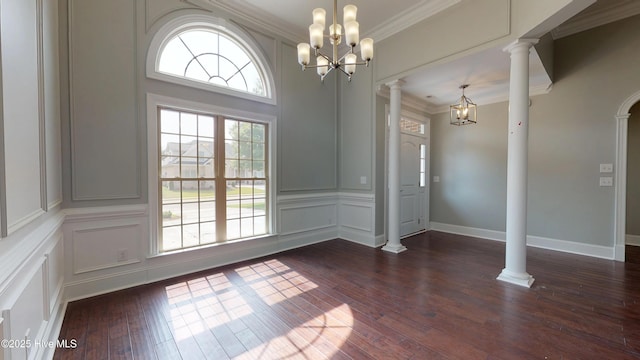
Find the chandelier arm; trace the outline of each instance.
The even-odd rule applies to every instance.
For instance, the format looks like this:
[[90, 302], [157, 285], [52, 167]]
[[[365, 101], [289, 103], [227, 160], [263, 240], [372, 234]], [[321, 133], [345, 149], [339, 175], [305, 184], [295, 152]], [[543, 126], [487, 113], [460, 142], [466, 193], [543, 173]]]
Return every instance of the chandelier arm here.
[[337, 67], [337, 69], [338, 69], [348, 77], [348, 81], [350, 82], [352, 77], [352, 74], [349, 74], [344, 68], [340, 66], [341, 67]]

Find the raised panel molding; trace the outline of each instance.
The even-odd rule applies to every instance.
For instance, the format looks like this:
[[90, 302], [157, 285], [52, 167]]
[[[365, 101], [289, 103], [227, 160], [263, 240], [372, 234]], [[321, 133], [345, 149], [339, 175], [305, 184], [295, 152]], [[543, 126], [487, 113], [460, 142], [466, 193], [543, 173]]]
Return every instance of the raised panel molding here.
[[278, 224], [278, 234], [282, 236], [333, 228], [334, 230], [337, 225], [337, 194], [332, 193], [328, 194], [299, 195], [289, 196], [281, 196], [277, 198]]
[[45, 113], [45, 83], [44, 36], [43, 29], [44, 21], [44, 15], [43, 0], [36, 0], [37, 15], [37, 55], [38, 97], [38, 120], [39, 142], [40, 200], [40, 207], [45, 213], [48, 209], [47, 198], [47, 170], [46, 126], [45, 122], [46, 118]]
[[377, 247], [383, 245], [383, 241], [375, 237], [375, 196], [372, 194], [346, 193], [340, 193], [339, 210], [339, 237], [343, 239], [371, 247]]
[[[69, 101], [71, 156], [71, 183], [72, 201], [137, 199], [141, 198], [141, 176], [138, 116], [137, 25], [137, 2], [133, 0], [112, 0], [108, 1], [90, 0], [68, 0]], [[104, 41], [108, 37], [113, 41]]]
[[53, 243], [45, 253], [46, 274], [45, 279], [48, 281], [47, 286], [47, 299], [48, 303], [47, 320], [49, 320], [50, 315], [55, 312], [55, 307], [61, 302], [64, 283], [64, 264], [63, 241], [62, 233], [58, 232]]
[[[0, 341], [2, 339], [6, 339], [6, 337], [4, 335], [4, 318], [0, 317]], [[0, 347], [0, 360], [4, 360], [5, 358], [5, 348]], [[0, 313], [0, 315], [1, 317], [2, 313]]]
[[[6, 339], [23, 339], [28, 340], [32, 343], [37, 339], [43, 339], [46, 327], [45, 310], [45, 282], [43, 268], [45, 257], [41, 257], [37, 262], [31, 265], [31, 269], [17, 277], [12, 279], [10, 290], [2, 294], [3, 300], [3, 307], [2, 316], [7, 322], [4, 335]], [[9, 350], [9, 359], [31, 358], [30, 359], [40, 358], [37, 353], [43, 350], [35, 347], [34, 348], [15, 348]], [[30, 354], [31, 350], [37, 354]]]
[[42, 163], [42, 118], [41, 109], [42, 97], [41, 90], [42, 86], [41, 57], [42, 53], [40, 20], [42, 12], [42, 2], [38, 0], [3, 0], [0, 15], [0, 87], [9, 90], [0, 93], [2, 99], [0, 103], [2, 130], [2, 167], [0, 175], [0, 196], [1, 234], [4, 238], [26, 224], [23, 220], [42, 207], [41, 191], [43, 182]]
[[[71, 230], [71, 241], [73, 249], [73, 274], [75, 275], [137, 263], [141, 262], [141, 255], [139, 249], [139, 245], [143, 232], [143, 221], [139, 220], [124, 220], [122, 221], [112, 221], [107, 224], [98, 224]], [[127, 256], [123, 259], [118, 259], [118, 251], [125, 251]]]

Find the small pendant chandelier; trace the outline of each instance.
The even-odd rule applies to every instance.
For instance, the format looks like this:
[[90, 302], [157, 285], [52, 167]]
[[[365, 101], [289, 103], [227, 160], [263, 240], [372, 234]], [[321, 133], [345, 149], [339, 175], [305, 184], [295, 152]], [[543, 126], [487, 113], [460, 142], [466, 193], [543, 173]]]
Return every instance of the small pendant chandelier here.
[[450, 124], [458, 126], [462, 125], [475, 124], [477, 121], [477, 105], [464, 95], [464, 90], [470, 85], [465, 84], [460, 86], [460, 89], [462, 89], [462, 95], [458, 103], [450, 105]]
[[[343, 16], [346, 44], [349, 49], [341, 58], [338, 53], [338, 46], [342, 41], [342, 26], [336, 23], [337, 19], [337, 0], [334, 0], [333, 9], [333, 23], [330, 27], [328, 37], [332, 46], [332, 57], [323, 54], [319, 51], [323, 46], [323, 42], [326, 17], [326, 11], [320, 7], [313, 10], [313, 24], [309, 27], [310, 39], [310, 43], [301, 43], [297, 45], [298, 53], [298, 61], [303, 70], [310, 68], [315, 68], [322, 81], [327, 74], [335, 69], [339, 70], [343, 73], [348, 76], [349, 82], [356, 69], [356, 65], [364, 65], [368, 66], [373, 57], [373, 39], [369, 38], [359, 40], [359, 24], [356, 20], [357, 7], [353, 5], [348, 5], [344, 7]], [[353, 49], [360, 43], [360, 53], [362, 62], [357, 62], [357, 56]], [[312, 47], [316, 58], [316, 65], [310, 65], [310, 54]]]

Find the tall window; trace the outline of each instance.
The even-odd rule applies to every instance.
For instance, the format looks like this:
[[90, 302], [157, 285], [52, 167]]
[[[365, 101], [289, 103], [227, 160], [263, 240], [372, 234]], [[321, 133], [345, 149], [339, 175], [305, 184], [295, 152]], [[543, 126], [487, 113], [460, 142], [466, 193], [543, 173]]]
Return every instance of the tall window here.
[[229, 118], [213, 114], [205, 114], [160, 107], [158, 111], [159, 123], [159, 188], [161, 228], [159, 251], [163, 252], [225, 241], [262, 235], [268, 233], [268, 196], [267, 129], [267, 124]]

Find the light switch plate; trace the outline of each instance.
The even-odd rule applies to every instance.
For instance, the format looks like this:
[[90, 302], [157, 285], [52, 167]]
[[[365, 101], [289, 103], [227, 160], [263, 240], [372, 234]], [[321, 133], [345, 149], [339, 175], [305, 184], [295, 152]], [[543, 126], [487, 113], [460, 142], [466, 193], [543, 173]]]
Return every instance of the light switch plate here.
[[439, 183], [440, 181], [440, 177], [438, 176], [433, 176], [433, 182], [435, 183]]

